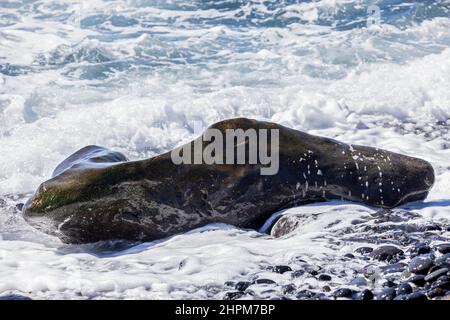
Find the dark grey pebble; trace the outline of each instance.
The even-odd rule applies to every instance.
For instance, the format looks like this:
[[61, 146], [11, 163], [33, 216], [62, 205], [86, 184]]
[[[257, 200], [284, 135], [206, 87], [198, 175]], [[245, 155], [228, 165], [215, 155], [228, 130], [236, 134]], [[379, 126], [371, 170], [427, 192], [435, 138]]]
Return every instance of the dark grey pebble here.
[[281, 289], [282, 293], [285, 294], [291, 294], [296, 291], [296, 289], [295, 285], [291, 284], [286, 284], [288, 285], [283, 285]]
[[225, 286], [230, 287], [235, 287], [235, 282], [233, 281], [226, 281], [224, 284]]
[[392, 300], [396, 297], [396, 293], [394, 288], [384, 288], [377, 296], [377, 300]]
[[257, 284], [275, 284], [276, 282], [270, 279], [266, 279], [262, 278], [263, 279], [257, 279], [252, 283]]
[[397, 295], [406, 294], [404, 295], [412, 293], [413, 290], [411, 286], [407, 283], [402, 283], [402, 284], [398, 286], [397, 291]]
[[353, 290], [346, 288], [341, 288], [337, 290], [336, 290], [333, 295], [336, 298], [351, 298], [355, 292]]
[[404, 257], [404, 251], [394, 246], [388, 245], [386, 246], [382, 246], [375, 249], [371, 254], [372, 258], [381, 261], [385, 261], [389, 262], [394, 260], [398, 261], [400, 259]]
[[17, 205], [16, 203], [16, 207], [19, 211], [23, 211], [22, 210], [24, 206], [24, 203], [18, 203]]
[[384, 273], [393, 273], [402, 272], [405, 270], [407, 265], [404, 263], [402, 262], [398, 262], [400, 263], [396, 263], [384, 266], [379, 269]]
[[419, 274], [426, 274], [428, 271], [433, 265], [433, 259], [431, 256], [427, 255], [421, 255], [423, 256], [418, 256], [412, 259], [409, 264], [408, 266], [408, 270], [412, 273]]
[[430, 285], [432, 289], [436, 288], [440, 288], [444, 290], [450, 290], [450, 280], [448, 276], [445, 275], [440, 277]]
[[308, 290], [302, 290], [298, 292], [296, 296], [297, 299], [310, 299], [314, 298], [317, 294], [315, 292]]
[[330, 286], [327, 285], [325, 286], [321, 289], [325, 292], [330, 292], [331, 290]]
[[330, 278], [332, 277], [326, 274], [320, 274], [318, 278], [319, 281], [331, 281], [332, 278]]
[[450, 268], [450, 253], [447, 253], [440, 257], [435, 260], [435, 265], [439, 267], [445, 267]]
[[441, 276], [446, 274], [449, 270], [448, 268], [442, 268], [432, 272], [425, 277], [425, 281], [430, 282], [432, 282]]
[[33, 300], [30, 297], [17, 294], [7, 294], [9, 295], [4, 295], [0, 296], [0, 300]]
[[353, 279], [350, 283], [352, 285], [363, 287], [363, 286], [367, 286], [367, 280], [363, 277], [357, 277]]
[[344, 257], [352, 259], [356, 256], [352, 255], [354, 254], [348, 253], [344, 255]]
[[358, 299], [361, 300], [373, 300], [374, 296], [371, 290], [367, 289], [364, 290], [359, 294]]
[[450, 253], [450, 243], [441, 243], [443, 244], [439, 244], [435, 246], [435, 249], [441, 253], [444, 254]]
[[223, 300], [232, 300], [240, 298], [244, 296], [245, 294], [243, 292], [237, 291], [235, 292], [228, 292], [224, 294]]
[[391, 280], [387, 280], [383, 283], [383, 287], [392, 288], [397, 287], [398, 285], [398, 284]]
[[241, 291], [245, 291], [251, 284], [251, 282], [247, 281], [240, 281], [236, 284], [235, 288], [236, 290]]
[[444, 296], [445, 292], [443, 289], [439, 288], [435, 288], [427, 292], [427, 295], [429, 299], [432, 299], [436, 297]]
[[305, 270], [299, 269], [301, 270], [297, 270], [293, 272], [292, 272], [291, 276], [292, 278], [296, 278], [302, 276], [305, 272]]
[[441, 231], [442, 229], [439, 225], [435, 224], [432, 224], [428, 225], [420, 227], [419, 231], [423, 232], [430, 231]]
[[288, 266], [282, 265], [278, 265], [276, 266], [270, 267], [269, 269], [273, 272], [277, 273], [282, 274], [286, 272], [292, 271], [292, 269]]
[[356, 249], [355, 252], [363, 255], [370, 254], [372, 251], [373, 253], [373, 248], [369, 247], [360, 247]]
[[408, 279], [408, 282], [410, 282], [419, 287], [423, 287], [426, 284], [425, 277], [424, 275], [415, 275]]
[[422, 292], [418, 291], [417, 291], [408, 295], [406, 300], [428, 300], [427, 296]]
[[421, 243], [417, 245], [416, 246], [411, 252], [412, 256], [415, 256], [429, 253], [431, 252], [431, 248], [426, 244]]

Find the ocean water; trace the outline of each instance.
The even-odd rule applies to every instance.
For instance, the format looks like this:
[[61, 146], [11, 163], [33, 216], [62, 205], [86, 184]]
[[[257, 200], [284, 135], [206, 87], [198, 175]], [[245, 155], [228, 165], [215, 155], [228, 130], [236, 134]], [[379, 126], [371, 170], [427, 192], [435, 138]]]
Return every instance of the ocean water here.
[[[255, 286], [252, 297], [273, 298], [282, 296], [280, 286], [293, 282], [299, 289], [321, 287], [314, 277], [295, 278], [267, 271], [269, 265], [289, 265], [294, 269], [306, 264], [321, 267], [333, 275], [332, 288], [351, 282], [369, 262], [362, 259], [344, 260], [343, 256], [361, 245], [375, 246], [381, 243], [405, 244], [393, 229], [375, 228], [378, 209], [344, 202], [333, 202], [290, 209], [282, 214], [303, 214], [307, 217], [300, 231], [289, 237], [274, 239], [262, 231], [244, 230], [225, 225], [213, 225], [152, 243], [130, 244], [115, 242], [79, 246], [67, 245], [28, 226], [21, 217], [19, 208], [41, 182], [49, 178], [55, 166], [73, 152], [89, 144], [96, 144], [123, 152], [131, 159], [141, 159], [159, 154], [194, 138], [194, 123], [201, 122], [206, 126], [223, 119], [240, 116], [273, 121], [290, 127], [352, 143], [379, 147], [428, 160], [435, 168], [436, 182], [426, 202], [406, 205], [392, 213], [397, 219], [384, 224], [426, 226], [439, 224], [443, 231], [428, 238], [429, 242], [449, 241], [450, 199], [450, 1], [342, 0], [303, 1], [181, 0], [94, 0], [90, 1], [0, 0], [0, 296], [13, 294], [35, 298], [107, 299], [112, 298], [222, 298], [227, 288], [225, 282], [266, 277], [276, 281], [274, 286]], [[412, 232], [409, 237], [425, 240], [424, 232]]]

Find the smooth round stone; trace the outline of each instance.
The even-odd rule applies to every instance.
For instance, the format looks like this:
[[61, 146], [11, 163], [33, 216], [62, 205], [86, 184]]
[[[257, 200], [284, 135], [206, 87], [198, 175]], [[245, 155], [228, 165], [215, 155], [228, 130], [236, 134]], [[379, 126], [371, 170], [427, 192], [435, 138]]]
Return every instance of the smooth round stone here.
[[251, 284], [251, 282], [247, 281], [241, 281], [236, 284], [235, 289], [239, 291], [245, 291]]
[[408, 270], [412, 273], [419, 274], [426, 274], [428, 271], [433, 265], [433, 261], [432, 257], [428, 256], [417, 256], [411, 260], [408, 266]]
[[243, 292], [237, 291], [235, 292], [228, 292], [224, 294], [223, 300], [234, 300], [243, 297], [245, 294]]
[[321, 274], [320, 276], [319, 274], [318, 280], [321, 281], [331, 281], [332, 278], [330, 278], [332, 277], [326, 274]]
[[286, 284], [288, 285], [283, 285], [281, 290], [283, 294], [291, 294], [296, 291], [296, 289], [295, 285], [291, 284]]
[[445, 293], [445, 291], [443, 289], [439, 288], [435, 288], [427, 292], [427, 295], [429, 299], [433, 299], [434, 298], [443, 296]]
[[343, 256], [350, 259], [352, 259], [356, 257], [353, 255], [354, 254], [348, 253]]
[[413, 249], [411, 253], [415, 256], [430, 253], [431, 251], [431, 250], [430, 246], [426, 245], [427, 244], [420, 243]]
[[406, 294], [404, 295], [412, 293], [412, 288], [409, 284], [405, 283], [402, 283], [397, 289], [397, 295]]
[[380, 268], [382, 272], [387, 273], [393, 273], [402, 272], [406, 269], [407, 265], [405, 263], [401, 262], [398, 262], [400, 263], [391, 264]]
[[371, 254], [369, 253], [373, 252], [373, 248], [369, 247], [362, 247], [358, 248], [354, 251], [357, 253], [364, 255]]
[[358, 278], [354, 278], [350, 283], [351, 285], [363, 287], [367, 285], [367, 280], [363, 277], [356, 277]]
[[421, 287], [425, 285], [426, 284], [425, 277], [424, 275], [416, 275], [412, 277], [407, 280], [417, 286]]
[[325, 286], [321, 289], [325, 292], [330, 292], [331, 290], [330, 286], [327, 285]]
[[371, 290], [367, 289], [364, 290], [360, 293], [358, 298], [360, 299], [358, 300], [373, 300], [374, 296]]
[[292, 270], [289, 266], [281, 265], [276, 265], [278, 266], [274, 266], [270, 268], [270, 270], [276, 273], [282, 274], [289, 271], [293, 271]]
[[436, 270], [429, 274], [425, 277], [425, 281], [429, 282], [433, 282], [434, 281], [441, 276], [446, 274], [449, 270], [448, 268], [443, 268]]
[[386, 261], [388, 262], [398, 258], [400, 258], [404, 256], [404, 251], [394, 246], [388, 245], [386, 246], [382, 246], [375, 249], [371, 254], [372, 258], [381, 261]]
[[422, 292], [417, 291], [408, 295], [406, 300], [428, 300], [427, 296]]
[[388, 280], [384, 282], [383, 285], [384, 287], [393, 288], [398, 286], [398, 284], [391, 280]]
[[354, 292], [353, 290], [346, 288], [340, 288], [334, 292], [333, 296], [336, 298], [351, 298], [353, 296]]
[[297, 293], [296, 298], [299, 299], [311, 299], [317, 296], [317, 293], [313, 292], [309, 290], [301, 290], [301, 291]]
[[440, 288], [444, 290], [450, 290], [450, 280], [448, 276], [446, 275], [440, 277], [430, 285], [432, 289], [436, 288]]
[[435, 246], [435, 249], [441, 253], [444, 254], [450, 253], [450, 243], [441, 243], [443, 244], [439, 244]]
[[270, 279], [266, 279], [262, 278], [261, 279], [257, 279], [252, 283], [257, 284], [275, 284], [276, 282]]
[[298, 270], [297, 270], [293, 272], [292, 272], [291, 276], [292, 278], [296, 278], [302, 276], [304, 273], [305, 275], [305, 270], [300, 269]]
[[447, 253], [440, 257], [435, 260], [435, 265], [441, 267], [445, 267], [450, 268], [450, 253]]
[[382, 290], [377, 297], [377, 300], [392, 300], [396, 297], [396, 293], [394, 288], [387, 288], [383, 290]]

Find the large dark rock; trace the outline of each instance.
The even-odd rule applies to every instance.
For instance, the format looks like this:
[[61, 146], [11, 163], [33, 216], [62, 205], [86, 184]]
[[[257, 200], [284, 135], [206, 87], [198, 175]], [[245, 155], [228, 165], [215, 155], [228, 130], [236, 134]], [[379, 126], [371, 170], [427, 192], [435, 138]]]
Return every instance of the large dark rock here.
[[[113, 239], [142, 240], [152, 240], [162, 238], [215, 222], [229, 223], [239, 227], [255, 228], [262, 225], [273, 213], [282, 209], [307, 203], [332, 199], [344, 199], [381, 207], [393, 207], [409, 201], [424, 199], [434, 181], [433, 168], [426, 161], [370, 147], [350, 145], [326, 138], [311, 135], [272, 123], [239, 118], [217, 123], [211, 127], [224, 132], [228, 129], [279, 129], [279, 172], [274, 175], [261, 175], [260, 170], [268, 166], [257, 164], [183, 164], [177, 165], [172, 161], [170, 152], [145, 160], [128, 162], [122, 154], [94, 146], [84, 148], [71, 156], [57, 167], [52, 178], [41, 185], [23, 209], [25, 219], [31, 224], [44, 231], [59, 236], [63, 241], [71, 243], [82, 243]], [[198, 142], [205, 147], [210, 142], [202, 141], [201, 137], [187, 145], [192, 151]], [[268, 146], [269, 150], [276, 145], [275, 141]], [[248, 147], [248, 140], [243, 144]]]

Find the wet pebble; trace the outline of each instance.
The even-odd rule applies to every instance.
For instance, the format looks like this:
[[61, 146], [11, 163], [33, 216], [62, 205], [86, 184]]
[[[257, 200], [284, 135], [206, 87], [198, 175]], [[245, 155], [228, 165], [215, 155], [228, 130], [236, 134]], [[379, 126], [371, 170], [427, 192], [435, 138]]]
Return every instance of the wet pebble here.
[[432, 272], [425, 277], [425, 281], [430, 282], [432, 282], [441, 276], [446, 274], [449, 270], [448, 268], [442, 268]]
[[248, 281], [240, 281], [235, 285], [235, 289], [239, 291], [245, 291], [252, 283]]
[[396, 263], [381, 267], [380, 270], [384, 273], [392, 273], [403, 272], [406, 268], [407, 265], [405, 263], [401, 262], [397, 263]]
[[447, 254], [450, 253], [450, 243], [441, 243], [443, 244], [439, 244], [435, 246], [435, 249], [441, 253], [443, 254]]
[[412, 283], [417, 286], [422, 287], [426, 284], [425, 277], [424, 275], [416, 275], [412, 277], [407, 280], [411, 283]]
[[371, 254], [372, 258], [381, 261], [385, 261], [389, 262], [395, 260], [401, 259], [404, 255], [404, 251], [394, 246], [388, 245], [386, 246], [382, 246], [375, 249]]
[[408, 295], [406, 300], [428, 300], [427, 296], [422, 292], [418, 291], [417, 291]]
[[283, 285], [281, 290], [283, 294], [291, 294], [295, 292], [296, 290], [296, 289], [295, 285], [291, 284], [286, 284], [288, 285]]
[[397, 289], [397, 295], [406, 294], [404, 295], [412, 293], [413, 290], [411, 286], [407, 283], [402, 283]]
[[343, 256], [350, 259], [352, 259], [356, 256], [352, 255], [354, 254], [348, 253]]
[[336, 298], [351, 298], [353, 296], [354, 292], [353, 290], [346, 288], [340, 288], [335, 291], [333, 295]]
[[435, 265], [439, 267], [445, 267], [450, 268], [450, 253], [447, 253], [440, 257], [435, 260]]
[[364, 290], [359, 294], [358, 299], [361, 300], [373, 300], [374, 296], [371, 290], [367, 289]]
[[243, 292], [237, 291], [235, 292], [228, 292], [224, 294], [223, 300], [234, 300], [243, 297], [245, 294]]
[[319, 281], [331, 281], [332, 278], [330, 278], [332, 277], [326, 274], [320, 274], [318, 278]]
[[367, 285], [367, 280], [363, 277], [356, 277], [358, 278], [354, 278], [350, 283], [351, 285], [358, 286], [362, 287]]
[[257, 279], [252, 283], [255, 284], [275, 284], [276, 282], [270, 279], [260, 278], [262, 279]]
[[429, 253], [431, 252], [431, 248], [426, 244], [420, 243], [411, 251], [411, 254], [413, 257], [416, 256]]
[[369, 253], [373, 252], [373, 248], [369, 247], [360, 247], [356, 249], [355, 252], [360, 254], [364, 255], [371, 254]]
[[396, 296], [396, 292], [394, 288], [387, 288], [385, 289], [384, 289], [378, 294], [377, 299], [378, 300], [393, 300]]
[[428, 271], [433, 265], [433, 261], [432, 257], [428, 255], [427, 256], [421, 255], [423, 256], [418, 256], [412, 259], [409, 264], [408, 267], [409, 272], [417, 274], [426, 274]]
[[429, 299], [433, 299], [434, 298], [443, 296], [445, 293], [445, 291], [443, 289], [439, 288], [435, 288], [427, 292], [427, 296]]
[[273, 266], [269, 268], [271, 271], [277, 273], [282, 274], [286, 272], [292, 271], [292, 270], [289, 266], [281, 265], [276, 265], [278, 266]]
[[302, 276], [305, 272], [305, 270], [299, 269], [301, 270], [297, 270], [293, 272], [292, 272], [291, 276], [292, 278], [296, 278]]

